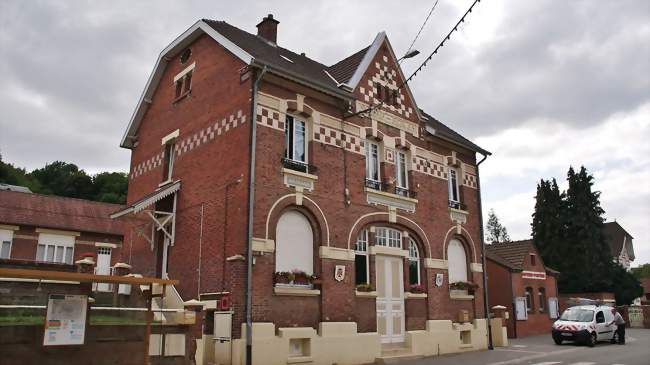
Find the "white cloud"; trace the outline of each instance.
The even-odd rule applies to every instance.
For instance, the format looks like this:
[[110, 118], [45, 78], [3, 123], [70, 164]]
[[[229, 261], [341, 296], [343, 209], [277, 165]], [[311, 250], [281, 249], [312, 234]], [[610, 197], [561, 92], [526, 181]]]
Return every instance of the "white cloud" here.
[[529, 237], [536, 185], [539, 179], [557, 178], [561, 188], [566, 189], [566, 172], [570, 164], [577, 168], [583, 165], [595, 176], [595, 190], [601, 191], [601, 204], [609, 220], [617, 220], [633, 236], [637, 257], [636, 264], [650, 262], [650, 233], [648, 227], [650, 212], [650, 101], [627, 113], [617, 113], [589, 128], [577, 128], [551, 121], [533, 120], [517, 128], [511, 128], [493, 135], [478, 138], [477, 142], [495, 153], [481, 169], [481, 173], [486, 211], [493, 207], [510, 232], [513, 239], [521, 239]]

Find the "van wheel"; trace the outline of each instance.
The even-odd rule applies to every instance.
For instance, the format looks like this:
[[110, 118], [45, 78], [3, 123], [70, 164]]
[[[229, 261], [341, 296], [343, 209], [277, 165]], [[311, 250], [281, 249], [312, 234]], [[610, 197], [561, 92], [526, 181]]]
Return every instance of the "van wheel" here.
[[589, 347], [594, 347], [596, 345], [597, 341], [597, 336], [595, 332], [591, 334], [588, 344]]
[[561, 345], [563, 341], [561, 338], [553, 338], [554, 341], [556, 345]]

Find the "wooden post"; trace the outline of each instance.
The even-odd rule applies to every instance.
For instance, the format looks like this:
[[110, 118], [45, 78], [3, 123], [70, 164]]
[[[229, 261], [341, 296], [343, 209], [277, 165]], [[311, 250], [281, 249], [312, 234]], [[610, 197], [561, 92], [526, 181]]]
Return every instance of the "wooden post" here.
[[161, 311], [160, 312], [161, 324], [160, 328], [161, 344], [161, 357], [165, 357], [165, 338], [164, 331], [165, 319], [166, 319], [162, 310], [164, 309], [164, 299], [166, 292], [166, 285], [163, 284], [160, 302], [160, 307]]
[[152, 293], [153, 284], [149, 283], [149, 293], [147, 299], [146, 325], [145, 329], [144, 341], [144, 358], [143, 365], [150, 365], [149, 353], [150, 339], [151, 332], [152, 312], [153, 291]]

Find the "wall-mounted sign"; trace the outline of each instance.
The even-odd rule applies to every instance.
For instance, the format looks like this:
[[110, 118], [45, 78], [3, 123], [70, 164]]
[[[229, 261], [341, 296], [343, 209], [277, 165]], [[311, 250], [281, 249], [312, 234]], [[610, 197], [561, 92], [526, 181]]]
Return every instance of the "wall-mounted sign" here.
[[43, 346], [80, 345], [84, 344], [85, 336], [87, 307], [88, 299], [86, 295], [49, 294], [48, 299], [43, 341]]
[[344, 265], [336, 265], [335, 267], [335, 271], [334, 276], [335, 280], [339, 282], [343, 281], [345, 277], [346, 266]]
[[546, 273], [544, 272], [524, 271], [522, 271], [522, 278], [525, 279], [544, 280], [546, 279]]
[[438, 273], [436, 274], [435, 283], [436, 287], [438, 287], [442, 286], [444, 279], [444, 274], [442, 273]]

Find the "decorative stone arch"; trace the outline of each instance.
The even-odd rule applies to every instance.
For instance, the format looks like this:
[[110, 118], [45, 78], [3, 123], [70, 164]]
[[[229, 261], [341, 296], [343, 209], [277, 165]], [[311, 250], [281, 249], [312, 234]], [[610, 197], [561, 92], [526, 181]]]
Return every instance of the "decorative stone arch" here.
[[381, 224], [394, 227], [398, 226], [403, 227], [415, 235], [415, 242], [420, 245], [420, 249], [421, 259], [430, 258], [432, 253], [430, 243], [424, 230], [415, 222], [403, 216], [397, 215], [396, 223], [389, 222], [389, 213], [385, 212], [376, 212], [374, 213], [370, 213], [360, 216], [352, 225], [348, 238], [347, 249], [350, 250], [352, 246], [352, 240], [356, 238], [361, 230], [369, 225], [376, 224]]
[[328, 222], [321, 208], [313, 200], [306, 196], [302, 196], [302, 200], [301, 205], [296, 204], [296, 199], [297, 193], [285, 195], [279, 198], [271, 207], [267, 215], [265, 231], [265, 238], [275, 240], [275, 230], [270, 230], [271, 227], [275, 228], [281, 215], [288, 209], [297, 209], [307, 216], [315, 233], [318, 232], [318, 236], [314, 241], [321, 245], [330, 246], [330, 235]]
[[[443, 247], [443, 259], [447, 261], [447, 251], [449, 243], [452, 239], [458, 239], [464, 247], [470, 251], [470, 255], [473, 259], [472, 263], [478, 263], [477, 256], [477, 252], [476, 247], [468, 231], [464, 227], [460, 226], [454, 226], [449, 229], [445, 235]], [[456, 233], [452, 232], [456, 231]]]

